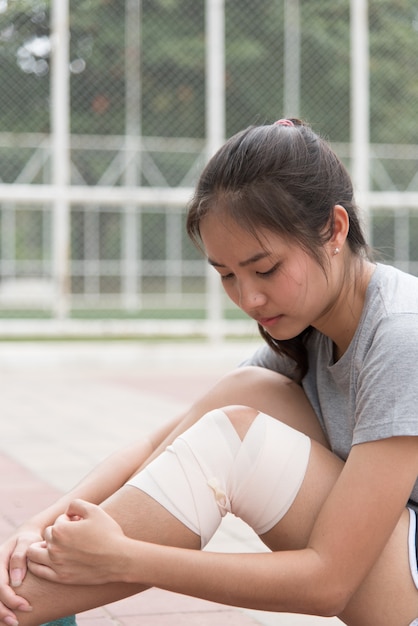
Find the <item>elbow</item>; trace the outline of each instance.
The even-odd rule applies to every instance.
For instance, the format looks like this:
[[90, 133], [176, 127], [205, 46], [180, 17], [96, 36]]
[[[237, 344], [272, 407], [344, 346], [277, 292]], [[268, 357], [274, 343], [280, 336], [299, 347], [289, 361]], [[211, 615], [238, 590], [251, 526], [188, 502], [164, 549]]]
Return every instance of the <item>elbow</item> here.
[[345, 571], [344, 567], [335, 567], [335, 560], [321, 557], [316, 550], [311, 549], [309, 552], [312, 558], [310, 570], [308, 575], [309, 583], [304, 585], [307, 592], [306, 601], [307, 614], [308, 613], [322, 617], [337, 617], [343, 613], [351, 600], [355, 589], [356, 582], [349, 577], [349, 572]]
[[337, 584], [335, 580], [331, 582], [328, 580], [322, 584], [315, 585], [315, 587], [312, 591], [312, 614], [323, 617], [337, 617], [342, 614], [351, 598], [352, 594], [344, 584]]

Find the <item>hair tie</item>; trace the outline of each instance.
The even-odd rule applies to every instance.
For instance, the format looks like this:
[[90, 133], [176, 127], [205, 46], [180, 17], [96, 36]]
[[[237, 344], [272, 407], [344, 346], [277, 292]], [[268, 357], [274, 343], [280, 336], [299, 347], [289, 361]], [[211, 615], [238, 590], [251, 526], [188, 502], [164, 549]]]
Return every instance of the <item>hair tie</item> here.
[[295, 125], [291, 120], [287, 119], [281, 119], [277, 121], [276, 121], [274, 125], [278, 125], [290, 127], [294, 127]]

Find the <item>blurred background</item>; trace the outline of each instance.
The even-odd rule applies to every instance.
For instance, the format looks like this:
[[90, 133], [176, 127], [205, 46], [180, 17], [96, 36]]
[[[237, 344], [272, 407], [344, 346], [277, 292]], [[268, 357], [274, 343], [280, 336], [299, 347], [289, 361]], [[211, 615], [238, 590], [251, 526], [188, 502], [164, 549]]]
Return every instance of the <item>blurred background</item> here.
[[412, 0], [110, 0], [0, 0], [0, 336], [199, 336], [212, 339], [254, 333], [253, 327], [228, 303], [209, 267], [185, 236], [185, 214], [196, 178], [207, 159], [226, 137], [251, 124], [270, 123], [285, 115], [302, 117], [331, 142], [352, 173], [369, 240], [385, 261], [418, 275], [418, 133], [417, 112], [418, 4]]

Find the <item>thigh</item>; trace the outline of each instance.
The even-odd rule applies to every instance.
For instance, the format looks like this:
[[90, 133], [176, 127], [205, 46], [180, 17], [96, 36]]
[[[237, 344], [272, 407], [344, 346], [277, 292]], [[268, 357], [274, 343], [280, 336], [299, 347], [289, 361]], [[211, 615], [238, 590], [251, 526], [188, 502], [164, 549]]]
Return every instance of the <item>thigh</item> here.
[[265, 368], [253, 366], [246, 366], [235, 370], [225, 376], [201, 399], [193, 406], [192, 411], [195, 416], [200, 416], [213, 409], [231, 405], [245, 405], [272, 416], [306, 434], [311, 438], [328, 447], [327, 441], [314, 411], [301, 386], [283, 375]]
[[407, 626], [418, 617], [418, 591], [413, 581], [409, 566], [408, 543], [409, 513], [405, 510], [387, 545], [367, 577], [353, 596], [340, 618], [343, 622], [352, 626], [394, 626]]
[[[400, 626], [408, 626], [418, 615], [418, 591], [415, 586], [410, 571], [408, 549], [409, 515], [406, 509], [388, 543], [367, 577], [351, 599], [343, 613], [339, 616], [342, 621], [350, 626], [392, 626], [396, 624]], [[273, 551], [289, 549], [297, 550], [306, 547], [317, 517], [330, 491], [337, 480], [344, 463], [329, 451], [313, 441], [310, 459], [303, 484], [292, 506], [282, 520], [271, 530], [260, 538]]]
[[202, 396], [192, 404], [180, 419], [178, 424], [158, 447], [148, 459], [146, 463], [139, 466], [138, 470], [157, 456], [179, 435], [194, 424], [204, 415], [210, 411], [221, 407], [233, 405], [246, 405], [272, 416], [306, 434], [312, 439], [320, 442], [323, 446], [328, 447], [328, 443], [318, 421], [316, 415], [301, 386], [280, 374], [262, 367], [246, 366], [232, 371], [224, 376]]
[[340, 618], [350, 626], [391, 626], [395, 624], [401, 626], [408, 626], [414, 619], [418, 618], [418, 591], [414, 584], [410, 570], [408, 548], [409, 512], [405, 510], [389, 541], [375, 565], [363, 583], [354, 595]]

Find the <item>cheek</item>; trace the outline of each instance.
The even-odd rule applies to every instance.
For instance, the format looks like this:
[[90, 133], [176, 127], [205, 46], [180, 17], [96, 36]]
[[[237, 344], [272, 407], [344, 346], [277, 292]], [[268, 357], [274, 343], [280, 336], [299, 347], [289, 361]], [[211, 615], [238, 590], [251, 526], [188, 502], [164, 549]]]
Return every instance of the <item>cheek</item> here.
[[304, 312], [309, 304], [312, 291], [315, 292], [315, 287], [311, 286], [311, 281], [304, 272], [296, 271], [283, 273], [273, 286], [273, 288], [270, 292], [270, 296], [272, 300], [280, 301], [285, 307], [289, 314], [300, 314]]
[[322, 293], [324, 276], [323, 275], [316, 265], [310, 262], [310, 260], [303, 257], [296, 262], [287, 276], [288, 280], [287, 284], [289, 291], [293, 295], [295, 299], [304, 300], [312, 295], [318, 294]]
[[226, 294], [229, 298], [234, 304], [238, 304], [239, 302], [239, 298], [238, 291], [236, 287], [236, 286], [232, 280], [228, 280], [226, 281], [222, 281], [222, 287]]

